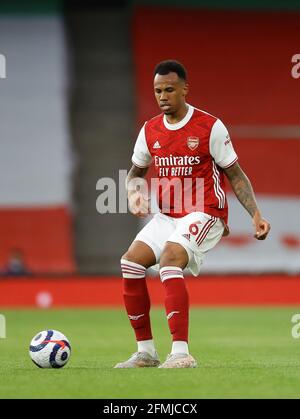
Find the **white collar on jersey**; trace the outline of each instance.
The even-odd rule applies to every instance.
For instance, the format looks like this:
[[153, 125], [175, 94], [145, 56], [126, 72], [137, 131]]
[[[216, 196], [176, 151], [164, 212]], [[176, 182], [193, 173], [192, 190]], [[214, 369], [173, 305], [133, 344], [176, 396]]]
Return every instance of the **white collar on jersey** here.
[[166, 128], [170, 130], [177, 130], [183, 127], [188, 123], [192, 116], [194, 111], [194, 107], [188, 104], [187, 103], [188, 109], [187, 113], [185, 116], [182, 120], [175, 124], [172, 124], [168, 123], [166, 116], [165, 114], [163, 117], [163, 121]]

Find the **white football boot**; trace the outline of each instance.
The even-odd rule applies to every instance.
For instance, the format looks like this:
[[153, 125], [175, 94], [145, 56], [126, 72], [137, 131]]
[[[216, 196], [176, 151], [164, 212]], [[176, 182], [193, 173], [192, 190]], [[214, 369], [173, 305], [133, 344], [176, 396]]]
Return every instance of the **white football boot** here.
[[187, 354], [176, 353], [174, 354], [169, 354], [166, 360], [163, 364], [158, 367], [160, 368], [195, 368], [197, 367], [197, 363], [196, 361], [191, 355]]
[[114, 368], [135, 368], [154, 367], [158, 367], [160, 364], [160, 362], [156, 351], [154, 356], [152, 356], [147, 352], [136, 352], [127, 360], [123, 362], [116, 364]]

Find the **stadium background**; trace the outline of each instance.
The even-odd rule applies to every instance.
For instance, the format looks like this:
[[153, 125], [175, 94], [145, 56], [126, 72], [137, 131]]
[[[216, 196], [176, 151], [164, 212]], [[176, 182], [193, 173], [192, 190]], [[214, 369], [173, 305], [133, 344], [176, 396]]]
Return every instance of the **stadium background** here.
[[[297, 2], [253, 2], [219, 2], [193, 1], [85, 2], [48, 0], [43, 2], [3, 1], [0, 7], [0, 53], [6, 57], [7, 79], [0, 79], [1, 98], [0, 103], [1, 146], [0, 161], [0, 234], [0, 306], [45, 306], [120, 304], [119, 258], [140, 228], [139, 221], [128, 214], [98, 214], [95, 201], [101, 192], [95, 189], [99, 178], [110, 177], [118, 181], [118, 169], [129, 169], [132, 150], [141, 123], [157, 113], [152, 90], [152, 71], [156, 63], [165, 58], [175, 58], [184, 63], [188, 70], [191, 89], [189, 102], [220, 117], [229, 129], [242, 166], [251, 179], [263, 212], [273, 225], [270, 237], [265, 243], [253, 240], [251, 220], [235, 198], [229, 196], [231, 235], [209, 254], [200, 280], [189, 279], [193, 303], [300, 303], [300, 194], [298, 160], [300, 148], [299, 94], [300, 82], [291, 76], [291, 57], [299, 51]], [[30, 275], [17, 278], [5, 275], [9, 260], [15, 256], [22, 256]], [[159, 280], [153, 279], [150, 283], [155, 303], [162, 302]]]

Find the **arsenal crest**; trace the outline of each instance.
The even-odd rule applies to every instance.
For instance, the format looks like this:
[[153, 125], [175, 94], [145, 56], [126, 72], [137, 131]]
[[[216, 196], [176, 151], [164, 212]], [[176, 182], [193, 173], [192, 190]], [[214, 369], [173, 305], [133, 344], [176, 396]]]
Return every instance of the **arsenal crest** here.
[[192, 152], [194, 150], [199, 146], [199, 142], [200, 142], [198, 137], [188, 137], [187, 140], [187, 144], [190, 150], [191, 148]]

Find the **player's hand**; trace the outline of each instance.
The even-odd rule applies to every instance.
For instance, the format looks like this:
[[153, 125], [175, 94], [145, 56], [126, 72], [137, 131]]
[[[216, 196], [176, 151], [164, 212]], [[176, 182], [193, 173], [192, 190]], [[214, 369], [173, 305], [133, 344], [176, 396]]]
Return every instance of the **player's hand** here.
[[134, 191], [129, 193], [128, 194], [129, 209], [133, 215], [143, 218], [146, 217], [150, 214], [150, 198], [144, 196], [141, 192], [137, 191]]
[[259, 240], [265, 240], [271, 228], [271, 227], [268, 221], [264, 220], [261, 216], [257, 211], [253, 217], [253, 223], [255, 230], [255, 232], [254, 237]]

